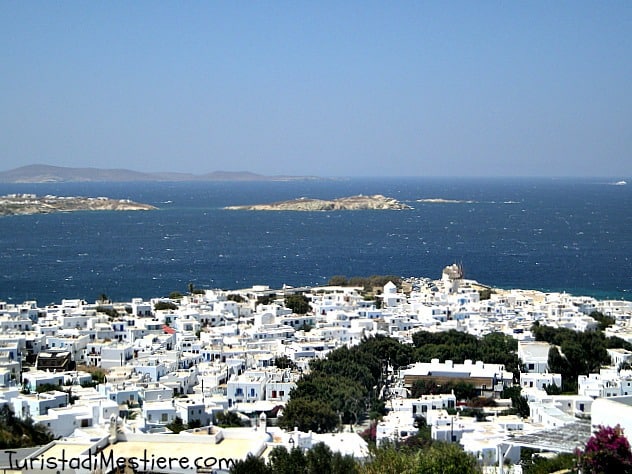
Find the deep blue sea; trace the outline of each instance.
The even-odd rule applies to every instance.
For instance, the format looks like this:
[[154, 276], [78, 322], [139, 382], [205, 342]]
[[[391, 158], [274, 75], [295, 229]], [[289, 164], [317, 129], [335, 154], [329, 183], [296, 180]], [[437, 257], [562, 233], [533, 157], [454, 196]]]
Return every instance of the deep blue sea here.
[[[16, 303], [34, 299], [41, 305], [79, 297], [94, 302], [102, 293], [117, 301], [164, 296], [174, 291], [186, 292], [190, 282], [197, 288], [237, 289], [262, 284], [275, 287], [325, 284], [333, 275], [362, 276], [385, 274], [439, 278], [444, 266], [456, 262], [463, 264], [467, 277], [501, 288], [529, 288], [605, 298], [632, 299], [632, 184], [616, 186], [608, 179], [500, 179], [378, 178], [320, 181], [273, 182], [0, 184], [0, 194], [25, 193], [126, 198], [159, 206], [158, 212], [82, 212], [0, 218], [0, 300]], [[222, 208], [228, 205], [264, 203], [301, 197], [334, 198], [359, 194], [384, 194], [415, 207], [410, 211], [271, 212], [229, 211]], [[416, 202], [435, 198], [460, 201], [447, 203]]]

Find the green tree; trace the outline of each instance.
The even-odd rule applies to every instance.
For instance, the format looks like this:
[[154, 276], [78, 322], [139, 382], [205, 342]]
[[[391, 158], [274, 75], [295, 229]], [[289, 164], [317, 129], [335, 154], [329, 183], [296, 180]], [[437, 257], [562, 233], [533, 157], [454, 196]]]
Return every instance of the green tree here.
[[0, 449], [19, 448], [36, 446], [46, 444], [53, 440], [53, 436], [44, 425], [38, 424], [34, 424], [32, 418], [22, 419], [15, 417], [13, 412], [9, 405], [5, 404], [0, 407]]
[[603, 331], [616, 323], [616, 319], [613, 317], [604, 315], [604, 314], [598, 311], [593, 311], [588, 315], [597, 321], [599, 330]]
[[257, 305], [268, 305], [272, 303], [273, 303], [276, 298], [276, 297], [277, 296], [275, 294], [267, 295], [259, 296], [257, 299]]
[[96, 384], [104, 383], [106, 375], [106, 374], [105, 370], [99, 367], [98, 367], [91, 370], [91, 375], [92, 381], [98, 383]]
[[292, 448], [289, 452], [284, 446], [274, 447], [269, 456], [269, 464], [272, 470], [276, 474], [307, 474], [307, 464], [303, 450], [297, 447]]
[[36, 393], [43, 393], [53, 391], [60, 391], [62, 390], [61, 385], [53, 384], [49, 383], [45, 383], [40, 385], [36, 387]]
[[174, 303], [169, 301], [160, 301], [156, 303], [155, 302], [154, 309], [155, 311], [164, 310], [175, 310], [179, 307]]
[[372, 450], [370, 460], [359, 467], [358, 472], [362, 474], [398, 474], [402, 473], [437, 474], [480, 474], [482, 471], [475, 457], [468, 453], [464, 452], [459, 444], [436, 442], [420, 450], [401, 450], [389, 445]]
[[311, 309], [308, 298], [304, 295], [300, 294], [294, 294], [286, 297], [284, 301], [286, 307], [292, 310], [296, 314], [304, 314], [308, 313]]
[[281, 369], [285, 369], [287, 368], [294, 369], [298, 368], [295, 362], [287, 356], [283, 355], [284, 356], [279, 356], [275, 358], [273, 364], [277, 367]]
[[243, 426], [242, 421], [237, 412], [233, 411], [224, 411], [216, 413], [216, 420], [218, 425], [222, 427], [239, 427]]
[[417, 460], [418, 460], [415, 472], [421, 473], [460, 474], [480, 473], [481, 469], [475, 457], [468, 453], [464, 452], [462, 448], [458, 445], [453, 443], [443, 443], [439, 442], [433, 444], [427, 449], [418, 452]]
[[388, 474], [417, 473], [417, 462], [415, 452], [408, 450], [398, 450], [392, 445], [388, 445], [378, 448], [372, 448], [369, 460], [359, 467], [360, 474]]
[[256, 457], [249, 453], [245, 460], [239, 460], [235, 461], [229, 472], [232, 474], [274, 474], [274, 471], [266, 463], [263, 459]]
[[584, 375], [590, 373], [598, 373], [602, 365], [607, 365], [611, 362], [606, 349], [611, 348], [621, 348], [630, 350], [632, 345], [618, 338], [606, 338], [602, 330], [578, 332], [565, 328], [555, 328], [534, 324], [532, 327], [532, 331], [538, 341], [545, 341], [560, 348], [552, 348], [549, 354], [549, 368], [551, 372], [561, 373], [563, 384], [562, 389], [565, 393], [577, 391], [576, 380], [578, 375]]
[[549, 385], [545, 385], [544, 388], [545, 392], [549, 395], [561, 395], [562, 393], [562, 389], [555, 384], [551, 384]]
[[414, 360], [414, 348], [408, 344], [403, 344], [396, 340], [387, 336], [378, 335], [367, 338], [364, 338], [361, 344], [355, 347], [357, 351], [373, 365], [382, 361], [391, 365], [396, 370], [400, 367], [411, 364]]
[[328, 284], [330, 286], [346, 286], [348, 285], [348, 281], [346, 277], [347, 276], [338, 275], [334, 275], [336, 276], [333, 276], [329, 279]]
[[318, 443], [308, 450], [305, 456], [306, 460], [308, 474], [352, 474], [357, 472], [356, 463], [351, 456], [343, 456], [338, 452], [333, 453], [329, 447], [323, 443]]
[[337, 415], [330, 405], [320, 400], [312, 400], [305, 398], [290, 398], [283, 411], [282, 415], [278, 420], [278, 425], [282, 428], [290, 430], [296, 427], [301, 431], [307, 432], [311, 430], [318, 433], [329, 432], [334, 430], [338, 424], [339, 419]]
[[490, 299], [492, 294], [494, 293], [492, 289], [488, 288], [482, 288], [478, 290], [479, 296], [479, 300], [481, 301], [488, 300]]
[[106, 306], [97, 306], [96, 309], [97, 312], [106, 314], [107, 315], [111, 318], [115, 318], [118, 316], [118, 312], [116, 309]]
[[184, 430], [188, 429], [187, 425], [183, 423], [182, 419], [180, 417], [176, 417], [174, 421], [166, 425], [166, 427], [170, 430], [175, 433], [179, 433]]
[[512, 406], [518, 416], [525, 418], [530, 417], [530, 410], [527, 399], [521, 395], [522, 388], [517, 385], [512, 387], [504, 387], [502, 394], [502, 398], [510, 398], [512, 401]]
[[[523, 467], [523, 474], [545, 474], [561, 472], [566, 472], [570, 473], [574, 472], [576, 457], [573, 453], [561, 453], [552, 458], [538, 456], [534, 451], [524, 447], [521, 451], [521, 458], [526, 461]], [[525, 455], [523, 457], [523, 450]]]

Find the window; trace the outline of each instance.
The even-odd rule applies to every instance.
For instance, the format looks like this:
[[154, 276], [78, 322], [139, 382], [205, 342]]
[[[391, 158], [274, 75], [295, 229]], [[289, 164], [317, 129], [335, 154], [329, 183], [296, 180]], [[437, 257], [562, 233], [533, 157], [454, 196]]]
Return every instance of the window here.
[[238, 387], [235, 392], [235, 395], [238, 396], [243, 396], [243, 389]]
[[167, 413], [162, 413], [161, 417], [161, 421], [163, 422], [167, 422], [168, 421], [168, 417]]

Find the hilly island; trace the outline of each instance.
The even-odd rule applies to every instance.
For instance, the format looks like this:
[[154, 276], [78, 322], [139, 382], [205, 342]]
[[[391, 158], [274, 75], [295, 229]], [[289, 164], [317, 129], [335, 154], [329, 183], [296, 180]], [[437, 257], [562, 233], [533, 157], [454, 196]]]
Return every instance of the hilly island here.
[[39, 214], [58, 212], [85, 211], [120, 211], [153, 210], [158, 209], [151, 205], [136, 202], [125, 199], [112, 199], [104, 197], [62, 197], [49, 195], [45, 196], [39, 196], [32, 194], [11, 194], [0, 197], [0, 216]]
[[297, 199], [266, 204], [261, 204], [234, 206], [229, 206], [224, 209], [231, 210], [274, 211], [327, 211], [350, 210], [400, 210], [411, 209], [411, 207], [395, 199], [378, 194], [369, 196], [359, 195], [340, 198], [332, 200], [325, 200], [302, 197]]
[[317, 180], [321, 178], [302, 176], [267, 176], [245, 171], [218, 171], [202, 174], [196, 174], [180, 172], [142, 172], [126, 169], [75, 168], [36, 164], [0, 172], [0, 183], [55, 183], [78, 182], [146, 182], [219, 181], [240, 181], [244, 182], [267, 181], [294, 181]]

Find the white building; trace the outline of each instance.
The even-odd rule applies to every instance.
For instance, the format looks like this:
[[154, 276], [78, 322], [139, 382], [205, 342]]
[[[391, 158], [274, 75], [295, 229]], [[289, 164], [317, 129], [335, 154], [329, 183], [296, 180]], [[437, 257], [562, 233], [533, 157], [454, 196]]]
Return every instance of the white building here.
[[545, 387], [554, 385], [561, 389], [562, 383], [562, 378], [561, 374], [545, 373], [520, 373], [520, 386], [525, 389], [536, 388], [540, 390], [545, 390]]
[[628, 371], [623, 371], [619, 372], [615, 369], [601, 369], [599, 374], [582, 375], [578, 377], [578, 394], [588, 396], [594, 398], [603, 398], [625, 396], [632, 395], [632, 372]]
[[620, 396], [608, 398], [598, 398], [593, 402], [592, 409], [591, 423], [593, 430], [597, 430], [601, 426], [605, 426], [614, 427], [618, 425], [623, 429], [626, 436], [629, 440], [632, 433], [632, 396]]
[[411, 388], [416, 380], [432, 380], [439, 384], [460, 381], [470, 383], [484, 396], [499, 396], [503, 389], [513, 384], [513, 374], [505, 369], [504, 364], [491, 364], [480, 361], [474, 363], [470, 360], [466, 360], [463, 364], [456, 364], [449, 360], [442, 363], [437, 359], [433, 359], [430, 363], [416, 363], [400, 370], [400, 379], [403, 379], [405, 387]]
[[548, 357], [551, 346], [548, 342], [525, 341], [518, 341], [518, 356], [523, 366], [523, 370], [529, 373], [544, 373], [548, 372]]

